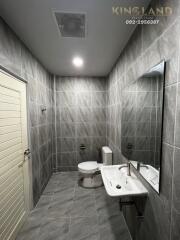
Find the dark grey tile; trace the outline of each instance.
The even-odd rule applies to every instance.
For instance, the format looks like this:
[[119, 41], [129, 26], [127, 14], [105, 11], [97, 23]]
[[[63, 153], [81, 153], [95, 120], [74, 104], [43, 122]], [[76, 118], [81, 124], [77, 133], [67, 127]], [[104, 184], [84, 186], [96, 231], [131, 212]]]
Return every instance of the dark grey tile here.
[[47, 183], [50, 176], [49, 175], [49, 168], [47, 160], [41, 167], [40, 170], [40, 181], [41, 191], [42, 193]]
[[143, 108], [139, 108], [135, 111], [137, 111], [136, 114], [136, 121], [139, 122], [148, 122], [152, 121], [152, 113], [153, 109], [154, 109], [156, 108], [145, 107]]
[[160, 191], [161, 200], [163, 201], [165, 210], [167, 212], [170, 214], [170, 212], [172, 201], [172, 187], [173, 169], [173, 147], [169, 145], [165, 144], [163, 144], [162, 155], [161, 174], [161, 193]]
[[30, 129], [30, 135], [31, 143], [30, 141], [31, 145], [31, 152], [33, 152], [37, 150], [39, 146], [38, 143], [38, 131], [39, 133], [38, 129], [39, 131], [38, 127], [34, 127]]
[[90, 82], [91, 86], [91, 90], [94, 91], [106, 91], [107, 86], [106, 79], [107, 78], [92, 78], [92, 80]]
[[135, 140], [135, 149], [138, 150], [150, 150], [150, 136], [149, 138], [147, 134], [147, 137], [136, 137]]
[[41, 145], [39, 149], [39, 155], [41, 167], [43, 166], [47, 159], [47, 148], [45, 144], [43, 145]]
[[178, 93], [177, 100], [176, 115], [176, 121], [175, 136], [175, 145], [178, 147], [180, 147], [180, 84], [178, 84], [178, 88], [177, 95]]
[[39, 81], [37, 81], [37, 93], [38, 91], [37, 97], [37, 101], [39, 105], [46, 105], [47, 98], [46, 97], [46, 88], [43, 84], [43, 83], [40, 82], [40, 78], [39, 80], [38, 78]]
[[76, 141], [75, 143], [76, 138], [57, 138], [57, 152], [70, 152], [75, 151], [76, 143], [75, 145]]
[[92, 120], [92, 111], [90, 107], [89, 106], [87, 107], [79, 107], [77, 110], [77, 122], [91, 122]]
[[60, 128], [60, 137], [65, 137], [63, 138], [70, 137], [75, 137], [75, 125], [72, 123], [61, 123]]
[[61, 108], [60, 111], [60, 121], [63, 122], [69, 123], [73, 123], [75, 122], [77, 118], [76, 113], [77, 113], [77, 109], [75, 108]]
[[97, 214], [97, 212], [95, 206], [95, 198], [90, 195], [81, 195], [80, 199], [76, 194], [76, 197], [73, 202], [73, 204], [71, 210], [71, 217], [87, 217], [96, 216]]
[[52, 239], [57, 240], [68, 240], [68, 235], [70, 219], [68, 218], [59, 218], [57, 219], [45, 218], [42, 223], [40, 228], [40, 232], [38, 238], [41, 240], [50, 240]]
[[76, 166], [57, 166], [57, 167], [56, 171], [63, 172], [76, 171], [78, 171], [78, 167]]
[[116, 145], [120, 150], [121, 148], [121, 140], [122, 142], [121, 138], [122, 140], [121, 135], [121, 126], [119, 123], [116, 129]]
[[53, 198], [53, 196], [51, 195], [42, 195], [39, 200], [36, 206], [36, 208], [42, 209], [43, 211], [43, 208], [48, 208]]
[[91, 91], [92, 87], [93, 84], [94, 86], [93, 79], [89, 78], [84, 77], [86, 78], [84, 78], [80, 77], [78, 78], [73, 78], [75, 82], [75, 92], [78, 93], [76, 92], [80, 92], [84, 93], [82, 92], [87, 92]]
[[89, 123], [78, 123], [76, 124], [77, 128], [77, 137], [87, 137], [92, 136], [92, 132], [91, 128], [92, 130], [92, 125]]
[[[159, 43], [160, 45], [160, 55], [162, 59], [165, 58], [167, 58], [171, 56], [176, 52], [178, 47], [179, 47], [179, 41], [177, 37], [175, 36], [179, 35], [179, 31], [180, 25], [179, 21], [176, 21], [162, 36]], [[171, 48], [167, 47], [171, 45], [172, 46]]]
[[159, 39], [153, 43], [142, 56], [141, 59], [142, 64], [141, 67], [143, 72], [141, 73], [143, 74], [155, 65], [162, 60], [160, 54], [160, 47], [161, 39]]
[[106, 138], [104, 137], [97, 137], [95, 138], [96, 137], [92, 138], [92, 160], [95, 161], [101, 162], [102, 160], [102, 147], [105, 146], [106, 146]]
[[70, 77], [57, 77], [56, 82], [56, 90], [59, 91], [75, 91], [75, 79]]
[[1, 18], [0, 23], [0, 36], [1, 34], [0, 49], [1, 52], [0, 57], [0, 62], [2, 66], [18, 76], [21, 76], [21, 65], [22, 61], [21, 56], [21, 44], [20, 42], [15, 35], [7, 25]]
[[92, 136], [95, 137], [103, 137], [104, 136], [105, 138], [106, 134], [106, 123], [105, 122], [103, 123], [93, 123], [92, 126]]
[[75, 166], [77, 165], [76, 156], [76, 152], [64, 152], [62, 153], [58, 153], [57, 156], [58, 165], [61, 166]]
[[69, 239], [72, 240], [99, 240], [98, 226], [97, 217], [92, 216], [94, 217], [90, 217], [86, 218], [82, 217], [71, 218], [71, 222], [69, 230]]
[[157, 81], [156, 81], [152, 78], [141, 77], [136, 84], [136, 92], [144, 92], [157, 91]]
[[42, 194], [45, 195], [53, 195], [55, 191], [57, 186], [57, 182], [55, 181], [50, 181], [47, 185]]
[[97, 108], [93, 107], [92, 110], [92, 114], [91, 112], [92, 116], [92, 121], [95, 122], [99, 122], [101, 123], [106, 121], [106, 108], [101, 108], [103, 107], [99, 108], [99, 107]]
[[39, 230], [40, 232], [40, 227], [41, 223], [38, 218], [34, 217], [30, 217], [23, 226], [21, 230], [16, 239], [17, 240], [25, 240], [30, 239], [28, 240], [33, 240], [37, 238], [38, 238]]
[[28, 93], [30, 101], [35, 102], [37, 102], [37, 83], [36, 79], [32, 78], [29, 76], [27, 77], [29, 78], [25, 77], [23, 78], [27, 80], [29, 79], [28, 86], [27, 84]]
[[106, 105], [106, 101], [107, 93], [105, 92], [93, 92], [92, 97], [92, 107], [105, 107]]
[[119, 213], [119, 208], [118, 199], [109, 197], [105, 191], [104, 187], [96, 189], [95, 190], [95, 196], [96, 204], [96, 208], [98, 215], [106, 215], [104, 216], [118, 215]]
[[37, 105], [35, 103], [31, 102], [30, 101], [29, 108], [29, 116], [30, 120], [29, 118], [30, 124], [31, 127], [37, 126], [38, 122], [37, 113], [38, 115]]
[[125, 122], [135, 122], [136, 116], [137, 115], [138, 117], [138, 112], [137, 114], [135, 106], [131, 105], [133, 106], [126, 108], [128, 107], [124, 107], [122, 110], [122, 121]]
[[42, 84], [44, 86], [46, 86], [48, 79], [48, 75], [46, 71], [43, 67], [38, 61], [37, 63], [36, 74], [35, 78], [39, 80], [37, 81]]
[[121, 129], [122, 133], [122, 136], [125, 137], [134, 137], [135, 135], [135, 131], [136, 131], [134, 122], [127, 122], [129, 123], [124, 122], [123, 124], [123, 128]]
[[132, 106], [135, 106], [136, 93], [135, 91], [131, 92], [124, 91], [123, 94], [123, 99], [125, 99], [122, 104], [123, 104], [123, 108], [129, 108], [127, 109], [132, 108]]
[[114, 215], [108, 216], [100, 215], [98, 218], [99, 222], [100, 240], [110, 240], [108, 239], [115, 240], [121, 239], [126, 240], [131, 240], [131, 237], [126, 224], [123, 216], [121, 212], [119, 215]]
[[140, 107], [152, 107], [153, 105], [153, 97], [152, 92], [138, 92], [137, 97], [137, 106]]
[[70, 211], [72, 207], [73, 203], [73, 201], [71, 197], [67, 196], [62, 196], [62, 194], [59, 198], [53, 199], [53, 200], [49, 206], [49, 208], [48, 208], [46, 216], [49, 218], [53, 218], [66, 217], [70, 217]]
[[174, 143], [174, 131], [175, 119], [175, 115], [176, 97], [176, 85], [171, 85], [170, 87], [166, 87], [165, 89], [165, 93], [164, 114], [164, 121], [163, 136], [163, 140], [168, 143], [173, 145]]
[[39, 136], [39, 146], [41, 146], [46, 143], [47, 139], [47, 126], [45, 125], [41, 125], [43, 126], [39, 126], [39, 131], [38, 134], [39, 132], [38, 138]]
[[179, 204], [180, 194], [180, 181], [179, 176], [180, 172], [179, 174], [180, 168], [180, 150], [179, 148], [175, 148], [174, 159], [174, 167], [173, 184], [173, 206], [176, 211], [180, 214], [180, 208]]
[[77, 178], [78, 177], [78, 173], [76, 172], [67, 172], [65, 173], [62, 172], [58, 173], [54, 173], [51, 178], [50, 181], [50, 182], [53, 181], [51, 182], [56, 182], [61, 183], [59, 182], [64, 182], [64, 183], [68, 181], [72, 181], [74, 184], [74, 182]]
[[140, 122], [142, 123], [137, 123], [136, 126], [136, 136], [139, 137], [146, 137], [150, 136], [151, 124], [148, 122]]
[[32, 55], [27, 48], [23, 47], [22, 46], [21, 54], [22, 60], [23, 58], [22, 65], [22, 70], [24, 73], [29, 75], [34, 78], [36, 77], [37, 62], [36, 61]]
[[56, 92], [56, 106], [59, 107], [75, 107], [77, 103], [76, 93], [74, 92], [69, 91], [65, 92]]
[[81, 198], [86, 197], [92, 197], [90, 198], [95, 199], [95, 190], [93, 189], [84, 188], [78, 185], [80, 184], [76, 183], [75, 185], [75, 189], [74, 200], [81, 200]]
[[88, 89], [84, 92], [77, 92], [77, 106], [80, 107], [89, 107], [87, 108], [91, 107], [92, 102], [91, 97], [91, 93]]
[[33, 189], [33, 201], [34, 205], [38, 202], [41, 192], [40, 179], [39, 172], [37, 169], [36, 173], [33, 169], [33, 179], [32, 181], [33, 187], [32, 191]]
[[131, 65], [142, 52], [142, 27], [140, 24], [135, 30], [133, 34], [128, 42], [126, 49], [126, 56], [128, 60], [128, 64]]
[[165, 84], [168, 85], [175, 83], [178, 81], [178, 69], [177, 71], [178, 67], [177, 68], [178, 64], [178, 56], [177, 51], [173, 53], [166, 62], [166, 69]]
[[180, 220], [180, 214], [176, 211], [173, 209], [172, 212], [172, 223], [171, 236], [171, 240], [178, 240], [180, 236], [180, 230], [179, 226]]
[[32, 172], [34, 176], [35, 176], [38, 171], [40, 167], [40, 161], [39, 152], [37, 151], [33, 151], [35, 152], [31, 152], [32, 166]]

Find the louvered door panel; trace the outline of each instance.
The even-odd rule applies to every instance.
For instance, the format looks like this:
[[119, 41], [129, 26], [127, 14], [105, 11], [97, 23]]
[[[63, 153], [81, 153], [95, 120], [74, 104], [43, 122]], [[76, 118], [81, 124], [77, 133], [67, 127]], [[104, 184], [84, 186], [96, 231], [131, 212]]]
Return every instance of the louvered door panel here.
[[24, 218], [26, 214], [25, 194], [24, 187], [24, 170], [22, 166], [24, 160], [23, 151], [24, 153], [23, 144], [23, 127], [22, 104], [21, 91], [1, 85], [1, 77], [0, 80], [0, 240], [6, 240], [13, 239], [16, 237], [12, 234], [17, 227], [17, 223], [20, 223]]

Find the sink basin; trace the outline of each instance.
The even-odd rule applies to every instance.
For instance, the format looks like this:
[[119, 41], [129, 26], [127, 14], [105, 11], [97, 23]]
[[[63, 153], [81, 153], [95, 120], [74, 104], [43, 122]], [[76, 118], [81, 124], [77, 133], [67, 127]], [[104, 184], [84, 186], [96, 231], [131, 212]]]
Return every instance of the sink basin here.
[[102, 177], [107, 194], [113, 197], [133, 196], [140, 195], [147, 195], [148, 193], [147, 189], [146, 189], [140, 181], [132, 171], [130, 176], [127, 175], [127, 167], [121, 168], [119, 171], [119, 167], [124, 165], [112, 165], [110, 166], [103, 166], [101, 167], [101, 171]]

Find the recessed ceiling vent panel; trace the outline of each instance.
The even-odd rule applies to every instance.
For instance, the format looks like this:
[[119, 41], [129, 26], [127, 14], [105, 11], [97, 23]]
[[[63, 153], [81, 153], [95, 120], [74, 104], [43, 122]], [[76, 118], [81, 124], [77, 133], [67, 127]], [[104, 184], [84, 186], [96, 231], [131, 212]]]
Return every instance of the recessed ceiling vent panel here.
[[67, 13], [59, 12], [55, 12], [55, 16], [60, 32], [62, 37], [69, 37], [80, 38], [84, 38], [85, 36], [85, 14], [73, 13]]

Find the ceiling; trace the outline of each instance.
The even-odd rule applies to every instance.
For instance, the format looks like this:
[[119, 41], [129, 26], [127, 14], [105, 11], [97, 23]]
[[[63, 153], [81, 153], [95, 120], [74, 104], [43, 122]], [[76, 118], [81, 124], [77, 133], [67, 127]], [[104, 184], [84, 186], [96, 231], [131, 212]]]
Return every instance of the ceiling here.
[[[63, 76], [106, 76], [110, 71], [115, 63], [123, 48], [127, 42], [135, 27], [134, 25], [126, 25], [122, 17], [112, 14], [112, 6], [147, 6], [149, 0], [15, 0], [0, 0], [0, 14], [3, 18], [19, 37], [28, 47], [31, 51], [48, 70], [52, 73]], [[57, 11], [77, 13], [86, 13], [86, 34], [85, 38], [62, 38], [53, 15], [53, 11]], [[72, 64], [72, 58], [77, 55], [80, 56], [84, 59], [84, 66], [77, 70]]]

